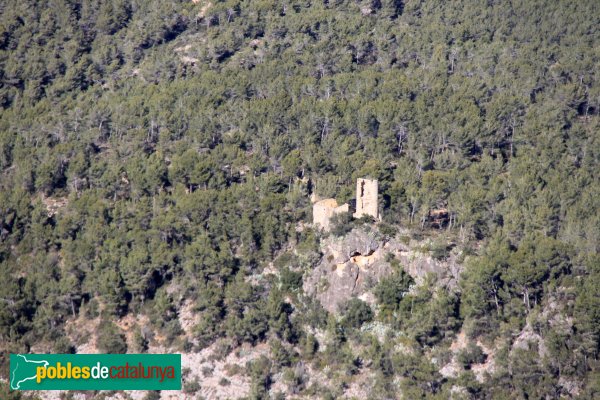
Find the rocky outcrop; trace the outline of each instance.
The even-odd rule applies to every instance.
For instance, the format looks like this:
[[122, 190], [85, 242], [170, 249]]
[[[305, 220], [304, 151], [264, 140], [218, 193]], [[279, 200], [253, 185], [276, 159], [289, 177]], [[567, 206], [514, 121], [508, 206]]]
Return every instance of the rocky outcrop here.
[[437, 260], [423, 250], [426, 243], [413, 241], [403, 242], [395, 238], [388, 239], [379, 234], [375, 227], [365, 226], [354, 229], [343, 237], [328, 237], [321, 242], [323, 256], [318, 266], [304, 278], [304, 290], [307, 294], [315, 296], [328, 311], [337, 312], [340, 305], [355, 296], [360, 298], [371, 304], [375, 301], [371, 291], [374, 286], [394, 271], [387, 259], [387, 254], [392, 254], [413, 278], [417, 284], [421, 283], [428, 274], [434, 274], [439, 284], [452, 288], [456, 286], [462, 267], [456, 260], [456, 254], [452, 252], [446, 260]]
[[330, 237], [323, 241], [322, 248], [324, 255], [319, 264], [305, 280], [304, 291], [317, 297], [325, 309], [331, 312], [337, 312], [339, 305], [351, 298], [365, 293], [384, 277], [391, 273], [391, 267], [384, 259], [384, 249], [385, 243], [372, 231], [354, 229], [343, 238]]
[[473, 372], [477, 381], [481, 383], [485, 382], [488, 375], [492, 375], [496, 370], [496, 349], [501, 346], [501, 341], [496, 342], [491, 348], [479, 340], [471, 341], [467, 336], [464, 330], [461, 330], [456, 336], [450, 346], [451, 357], [450, 361], [439, 369], [440, 374], [447, 378], [456, 378], [464, 371], [464, 367], [459, 362], [458, 356], [461, 352], [467, 349], [469, 343], [473, 343], [481, 349], [486, 356], [484, 363], [475, 363], [469, 366], [472, 372]]
[[545, 357], [548, 351], [546, 346], [544, 340], [541, 335], [535, 332], [530, 322], [527, 323], [520, 333], [513, 342], [512, 349], [513, 352], [515, 349], [528, 350], [531, 346], [536, 344], [540, 358]]
[[454, 290], [457, 286], [463, 266], [457, 261], [459, 254], [452, 251], [446, 259], [437, 259], [433, 257], [425, 251], [417, 244], [412, 242], [408, 245], [400, 245], [395, 242], [391, 242], [390, 247], [394, 247], [394, 254], [407, 273], [411, 275], [418, 285], [422, 283], [425, 277], [431, 274], [435, 275], [439, 285]]

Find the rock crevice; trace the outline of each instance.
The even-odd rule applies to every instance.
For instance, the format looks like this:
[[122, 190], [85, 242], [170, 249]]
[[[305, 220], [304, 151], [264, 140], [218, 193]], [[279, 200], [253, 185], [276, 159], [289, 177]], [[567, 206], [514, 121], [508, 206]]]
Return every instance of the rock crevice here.
[[418, 250], [424, 246], [419, 242], [406, 244], [394, 238], [388, 239], [383, 237], [369, 225], [354, 229], [343, 237], [329, 236], [321, 242], [322, 257], [317, 267], [306, 275], [304, 281], [304, 290], [307, 294], [315, 296], [327, 310], [334, 313], [338, 312], [339, 306], [354, 296], [372, 299], [370, 303], [374, 302], [372, 292], [373, 287], [392, 273], [393, 269], [386, 256], [391, 253], [418, 284], [422, 283], [428, 274], [435, 274], [439, 284], [451, 288], [455, 288], [462, 268], [456, 260], [456, 254], [451, 254], [446, 260], [438, 260], [426, 253]]

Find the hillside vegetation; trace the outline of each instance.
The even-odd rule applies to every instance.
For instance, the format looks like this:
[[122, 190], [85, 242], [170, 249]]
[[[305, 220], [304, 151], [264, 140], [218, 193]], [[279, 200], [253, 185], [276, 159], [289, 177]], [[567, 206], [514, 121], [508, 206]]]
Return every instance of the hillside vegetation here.
[[[371, 398], [531, 398], [577, 397], [587, 399], [600, 397], [600, 29], [599, 1], [440, 1], [392, 0], [256, 1], [8, 0], [0, 4], [0, 355], [2, 378], [8, 377], [8, 352], [40, 351], [69, 352], [77, 347], [64, 332], [67, 321], [82, 317], [101, 320], [99, 346], [102, 351], [145, 351], [150, 335], [136, 332], [137, 348], [127, 348], [115, 322], [127, 315], [148, 315], [154, 332], [176, 351], [196, 351], [223, 337], [235, 344], [269, 342], [272, 356], [248, 365], [253, 398], [268, 398], [271, 377], [282, 372], [298, 396], [334, 398], [367, 368], [373, 374]], [[455, 292], [426, 284], [405, 295], [410, 281], [396, 261], [396, 274], [376, 290], [379, 308], [353, 298], [337, 318], [302, 293], [302, 271], [310, 271], [320, 261], [320, 233], [311, 229], [310, 191], [345, 202], [354, 197], [355, 178], [368, 176], [379, 180], [383, 235], [394, 236], [398, 229], [409, 229], [413, 236], [444, 244], [434, 256], [444, 259], [446, 242], [460, 247], [465, 270]], [[329, 366], [339, 383], [328, 388], [306, 387], [294, 366], [301, 359], [317, 371]], [[463, 368], [454, 378], [441, 375], [438, 364], [448, 359], [449, 346], [460, 332], [472, 342], [459, 356]], [[191, 300], [200, 318], [192, 340], [185, 339], [177, 316], [184, 300]], [[477, 342], [494, 349], [495, 371], [478, 381], [470, 367], [486, 360]], [[447, 209], [451, 222], [440, 230], [427, 224], [430, 210]], [[390, 326], [394, 333], [378, 339], [360, 326], [368, 322]], [[512, 346], [524, 331], [542, 338], [543, 346]], [[272, 261], [278, 274], [257, 284], [253, 281]], [[319, 343], [316, 332], [325, 332], [330, 344]]]

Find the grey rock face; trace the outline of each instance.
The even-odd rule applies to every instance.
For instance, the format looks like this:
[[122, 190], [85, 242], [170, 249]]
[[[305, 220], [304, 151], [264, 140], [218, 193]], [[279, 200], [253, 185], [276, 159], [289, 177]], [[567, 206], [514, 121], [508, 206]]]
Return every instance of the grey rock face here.
[[304, 291], [308, 294], [316, 297], [327, 311], [337, 313], [341, 304], [356, 296], [371, 304], [375, 302], [371, 289], [393, 272], [391, 265], [386, 260], [386, 256], [389, 252], [397, 258], [407, 273], [411, 275], [417, 284], [421, 283], [428, 274], [435, 274], [439, 284], [452, 288], [456, 286], [461, 269], [461, 265], [456, 262], [456, 257], [453, 253], [445, 260], [436, 260], [428, 254], [415, 249], [422, 247], [418, 242], [405, 244], [395, 239], [384, 239], [375, 228], [365, 226], [354, 229], [343, 237], [328, 237], [322, 241], [321, 246], [323, 256], [316, 268], [304, 278]]
[[317, 297], [325, 309], [331, 312], [337, 312], [340, 305], [354, 296], [360, 296], [364, 294], [384, 277], [391, 273], [391, 267], [384, 259], [383, 242], [374, 231], [368, 231], [361, 229], [355, 229], [342, 238], [329, 237], [323, 241], [322, 248], [324, 255], [319, 264], [305, 280], [304, 291], [309, 294]]

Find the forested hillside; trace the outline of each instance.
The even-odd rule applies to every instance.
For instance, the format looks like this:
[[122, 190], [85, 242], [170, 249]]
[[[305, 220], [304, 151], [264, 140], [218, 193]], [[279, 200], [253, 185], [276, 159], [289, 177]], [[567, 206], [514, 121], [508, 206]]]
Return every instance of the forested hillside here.
[[[0, 7], [0, 377], [8, 378], [7, 352], [74, 352], [77, 346], [64, 331], [70, 319], [100, 319], [99, 351], [146, 351], [151, 335], [137, 332], [138, 348], [128, 348], [116, 322], [125, 316], [148, 315], [152, 331], [175, 351], [195, 352], [225, 337], [234, 345], [269, 343], [273, 356], [247, 365], [254, 398], [269, 398], [271, 377], [286, 373], [298, 396], [336, 398], [344, 392], [303, 386], [293, 367], [300, 360], [317, 370], [343, 371], [335, 378], [347, 385], [366, 368], [374, 374], [371, 398], [600, 398], [600, 27], [599, 1], [434, 1], [392, 0], [256, 1], [4, 0]], [[409, 229], [413, 238], [433, 238], [461, 249], [464, 270], [457, 289], [451, 293], [426, 285], [405, 294], [410, 282], [402, 270], [377, 290], [378, 308], [354, 298], [337, 318], [302, 293], [302, 277], [320, 261], [320, 233], [311, 228], [310, 191], [345, 202], [354, 197], [355, 179], [366, 176], [380, 180], [381, 235], [394, 236], [399, 229]], [[459, 332], [473, 342], [459, 357], [464, 367], [456, 377], [441, 376], [438, 366]], [[183, 303], [191, 300], [200, 318], [192, 340], [184, 339], [178, 317]], [[478, 381], [470, 367], [485, 360], [477, 341], [495, 349], [495, 371]], [[525, 330], [542, 338], [543, 347], [513, 348], [511, 342]], [[393, 331], [380, 341], [360, 326], [367, 322], [389, 326]], [[430, 210], [447, 209], [450, 218], [442, 228], [426, 223]], [[267, 266], [278, 271], [275, 278], [255, 282]], [[325, 331], [330, 342], [326, 348], [309, 329]], [[447, 257], [445, 245], [434, 256]]]

